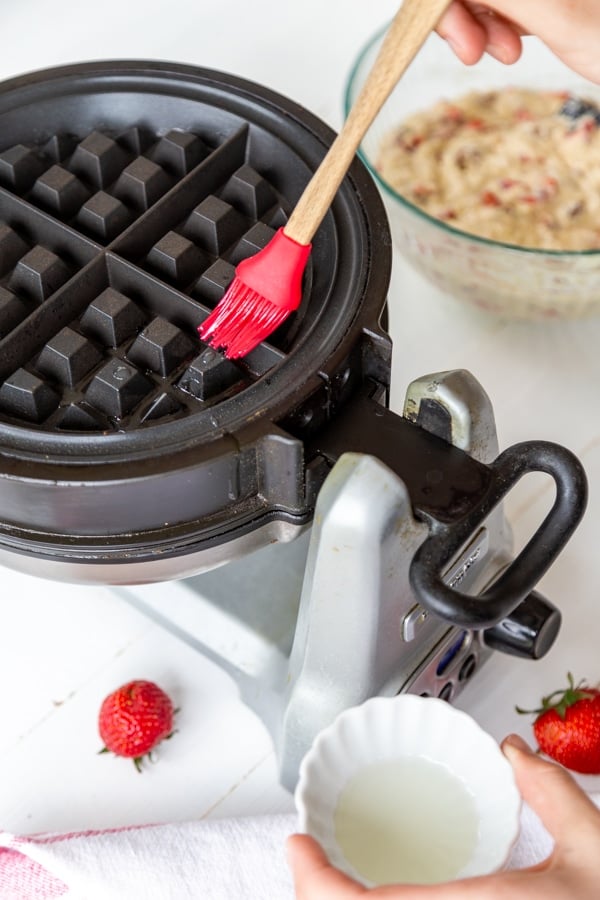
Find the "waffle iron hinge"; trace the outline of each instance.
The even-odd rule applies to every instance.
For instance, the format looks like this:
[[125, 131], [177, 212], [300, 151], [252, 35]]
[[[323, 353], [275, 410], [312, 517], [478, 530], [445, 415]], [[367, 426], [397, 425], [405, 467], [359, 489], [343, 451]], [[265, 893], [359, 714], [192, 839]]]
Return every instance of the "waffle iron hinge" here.
[[[427, 673], [427, 692], [451, 699], [490, 652], [477, 634], [451, 626], [417, 605], [409, 583], [408, 572], [414, 552], [427, 535], [427, 526], [415, 518], [406, 482], [370, 453], [345, 452], [338, 459], [319, 493], [312, 529], [296, 627], [291, 653], [280, 728], [275, 738], [279, 753], [281, 781], [291, 788], [296, 781], [299, 763], [316, 734], [344, 709], [378, 693], [392, 694], [419, 683], [420, 673]], [[463, 450], [484, 463], [496, 457], [498, 447], [491, 403], [472, 376], [465, 372], [448, 372], [425, 377], [409, 385], [405, 408], [415, 423], [432, 431], [437, 425]], [[512, 537], [500, 507], [493, 511], [483, 527], [451, 563], [446, 578], [460, 581], [474, 593], [506, 566], [512, 547]], [[433, 402], [441, 406], [441, 414], [432, 414]]]

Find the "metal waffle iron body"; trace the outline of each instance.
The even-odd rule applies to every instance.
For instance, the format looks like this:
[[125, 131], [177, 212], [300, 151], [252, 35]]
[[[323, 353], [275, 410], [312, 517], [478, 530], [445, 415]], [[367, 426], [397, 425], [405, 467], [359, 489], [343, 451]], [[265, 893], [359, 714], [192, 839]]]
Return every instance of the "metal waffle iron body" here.
[[[264, 622], [285, 619], [289, 626], [270, 638], [260, 677], [277, 688], [280, 703], [267, 703], [290, 783], [305, 742], [336, 710], [375, 692], [411, 689], [450, 695], [473, 670], [489, 646], [536, 658], [544, 653], [558, 632], [560, 612], [537, 594], [534, 587], [570, 536], [585, 509], [586, 480], [578, 461], [565, 448], [533, 440], [498, 453], [493, 413], [484, 389], [465, 371], [434, 373], [408, 385], [403, 416], [387, 409], [392, 343], [382, 327], [391, 262], [391, 240], [381, 200], [363, 165], [355, 161], [315, 239], [300, 309], [279, 331], [240, 362], [232, 363], [200, 343], [196, 329], [220, 299], [239, 261], [267, 243], [293, 206], [334, 136], [329, 129], [306, 110], [267, 89], [223, 73], [170, 63], [121, 61], [75, 65], [26, 75], [0, 85], [0, 562], [36, 575], [72, 581], [128, 586], [184, 578], [182, 590], [211, 596], [222, 610], [235, 586], [238, 603], [233, 619], [259, 627], [259, 595], [273, 595]], [[522, 474], [543, 470], [556, 481], [556, 503], [516, 560], [501, 501]], [[294, 566], [299, 585], [285, 601], [272, 579]], [[333, 622], [343, 630], [336, 662], [325, 664]], [[313, 703], [322, 680], [341, 686], [329, 702]]]

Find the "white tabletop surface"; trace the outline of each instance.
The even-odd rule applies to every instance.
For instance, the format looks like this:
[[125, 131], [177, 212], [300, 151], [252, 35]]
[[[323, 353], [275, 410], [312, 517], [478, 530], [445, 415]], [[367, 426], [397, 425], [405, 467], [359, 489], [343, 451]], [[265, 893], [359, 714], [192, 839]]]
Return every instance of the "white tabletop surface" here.
[[[0, 829], [19, 833], [102, 827], [292, 810], [292, 797], [278, 783], [274, 751], [263, 724], [239, 699], [236, 687], [223, 670], [105, 588], [58, 584], [3, 569], [0, 647]], [[530, 722], [514, 713], [515, 702], [527, 707], [565, 681], [567, 671], [598, 681], [600, 557], [597, 538], [600, 517], [600, 419], [598, 408], [600, 321], [534, 324], [510, 323], [464, 308], [427, 283], [396, 256], [389, 296], [392, 335], [395, 340], [392, 407], [400, 410], [406, 385], [421, 374], [455, 368], [471, 370], [493, 402], [501, 449], [520, 440], [537, 438], [560, 442], [579, 454], [590, 479], [590, 501], [584, 522], [538, 587], [563, 610], [564, 623], [554, 648], [544, 660], [529, 663], [496, 653], [456, 701], [499, 739], [513, 729], [530, 738]], [[85, 0], [22, 0], [2, 3], [0, 78], [52, 65], [101, 58], [139, 58], [173, 60], [223, 70], [260, 82], [299, 102], [335, 127], [340, 127], [342, 88], [352, 61], [362, 43], [390, 17], [396, 5], [388, 0], [304, 0], [302, 4], [225, 0], [210, 4], [197, 0], [104, 0], [93, 5]], [[180, 710], [176, 737], [166, 745], [158, 763], [139, 777], [128, 762], [99, 755], [96, 715], [103, 697], [121, 682], [137, 677], [154, 679], [170, 692]], [[520, 547], [538, 524], [552, 494], [546, 481], [530, 478], [508, 497], [506, 509]], [[169, 585], [164, 584], [164, 603], [168, 609]]]

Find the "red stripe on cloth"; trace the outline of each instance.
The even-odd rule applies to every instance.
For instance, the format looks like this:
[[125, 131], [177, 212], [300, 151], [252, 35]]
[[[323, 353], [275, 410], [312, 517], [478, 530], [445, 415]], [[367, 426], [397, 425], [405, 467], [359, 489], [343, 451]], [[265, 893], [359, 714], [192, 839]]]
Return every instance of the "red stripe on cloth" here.
[[[120, 833], [160, 827], [154, 824], [144, 824], [142, 825], [122, 826], [104, 829], [93, 830], [93, 829], [75, 832], [56, 833], [44, 834], [35, 834], [28, 836], [15, 836], [12, 840], [12, 844], [16, 845], [20, 843], [27, 844], [52, 844], [75, 839], [93, 837], [116, 834]], [[0, 895], [0, 900], [4, 899]]]
[[68, 885], [50, 873], [42, 866], [16, 850], [0, 848], [0, 897], [4, 900], [53, 900], [64, 896], [69, 890]]

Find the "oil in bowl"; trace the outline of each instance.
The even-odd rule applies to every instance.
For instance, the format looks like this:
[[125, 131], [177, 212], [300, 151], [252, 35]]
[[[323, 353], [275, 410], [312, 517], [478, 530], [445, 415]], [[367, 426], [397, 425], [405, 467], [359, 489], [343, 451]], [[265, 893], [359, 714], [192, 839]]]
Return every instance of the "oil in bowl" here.
[[360, 770], [342, 789], [334, 816], [335, 836], [341, 851], [356, 871], [369, 881], [378, 885], [399, 883], [426, 884], [453, 880], [470, 861], [477, 843], [479, 817], [474, 799], [462, 783], [444, 766], [423, 758], [408, 757], [375, 763]]
[[441, 700], [406, 694], [388, 698], [376, 697], [341, 713], [333, 724], [320, 733], [302, 762], [295, 796], [299, 817], [299, 830], [313, 836], [322, 845], [332, 864], [367, 887], [389, 884], [432, 884], [494, 872], [505, 865], [519, 832], [521, 800], [511, 768], [494, 739], [481, 729], [471, 717]]

